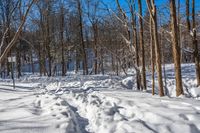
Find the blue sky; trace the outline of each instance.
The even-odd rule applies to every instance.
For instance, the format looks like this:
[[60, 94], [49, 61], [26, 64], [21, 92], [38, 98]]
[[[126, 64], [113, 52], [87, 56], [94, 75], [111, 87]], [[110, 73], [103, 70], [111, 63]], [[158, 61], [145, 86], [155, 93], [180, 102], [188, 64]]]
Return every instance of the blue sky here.
[[[155, 0], [155, 5], [156, 3], [157, 7], [164, 6], [170, 1], [168, 0]], [[116, 0], [103, 0], [105, 4], [106, 3], [107, 3], [111, 6], [116, 6], [115, 1]], [[199, 11], [200, 11], [200, 0], [195, 0], [196, 4], [195, 5], [196, 10]], [[185, 9], [185, 0], [180, 0], [181, 4], [181, 11], [184, 11]], [[124, 6], [124, 8], [127, 7], [127, 3], [126, 0], [119, 0], [123, 8]], [[147, 9], [146, 8], [146, 0], [142, 0], [142, 5], [143, 3], [142, 7], [143, 5], [143, 10]], [[190, 7], [191, 5], [192, 0], [190, 0]], [[137, 4], [137, 2], [139, 0], [135, 0]], [[175, 1], [178, 2], [178, 0]], [[177, 4], [176, 5], [177, 7]]]
[[[168, 23], [170, 15], [168, 8], [169, 7], [168, 3], [169, 5], [169, 0], [155, 0], [155, 3], [158, 9], [157, 14], [158, 12], [158, 18], [161, 18], [161, 22], [158, 23]], [[102, 0], [105, 4], [109, 6], [109, 8], [111, 8], [115, 10], [117, 9], [116, 2], [115, 0]], [[122, 7], [126, 12], [127, 13], [131, 12], [130, 11], [128, 7], [127, 0], [119, 0], [120, 3]], [[180, 0], [180, 10], [181, 14], [185, 15], [185, 0]], [[196, 13], [200, 14], [200, 0], [195, 0], [196, 3], [195, 4]], [[142, 0], [143, 14], [144, 15], [146, 11], [147, 7], [146, 6], [146, 0]], [[192, 0], [190, 0], [190, 9], [191, 11], [192, 1]], [[137, 4], [138, 0], [134, 0], [136, 1], [136, 11], [137, 9]], [[178, 5], [178, 0], [176, 0], [176, 8]]]

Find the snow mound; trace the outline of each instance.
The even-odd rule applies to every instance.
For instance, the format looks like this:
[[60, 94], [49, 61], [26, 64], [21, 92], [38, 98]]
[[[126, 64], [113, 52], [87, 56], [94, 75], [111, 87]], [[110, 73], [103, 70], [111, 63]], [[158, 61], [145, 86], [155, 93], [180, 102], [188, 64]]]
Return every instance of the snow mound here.
[[190, 88], [191, 95], [194, 97], [200, 97], [200, 87], [195, 87], [197, 88]]
[[128, 89], [133, 89], [134, 86], [134, 82], [133, 77], [128, 77], [126, 78], [121, 81], [123, 86], [127, 88]]

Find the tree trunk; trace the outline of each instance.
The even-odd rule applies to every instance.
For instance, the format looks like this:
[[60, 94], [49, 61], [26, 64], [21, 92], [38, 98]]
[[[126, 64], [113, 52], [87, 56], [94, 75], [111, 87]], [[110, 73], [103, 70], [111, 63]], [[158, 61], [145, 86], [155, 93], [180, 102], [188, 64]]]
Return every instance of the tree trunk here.
[[153, 17], [154, 22], [153, 20], [154, 24], [154, 37], [155, 45], [156, 61], [157, 72], [158, 78], [159, 94], [160, 96], [164, 96], [163, 84], [162, 77], [162, 66], [161, 59], [161, 55], [160, 51], [161, 52], [159, 43], [158, 39], [158, 35], [157, 31], [158, 33], [157, 26], [157, 14], [156, 10], [157, 10], [155, 5], [153, 5], [153, 9], [154, 13], [153, 12], [154, 16], [153, 15], [154, 19]]
[[31, 62], [32, 74], [36, 73], [35, 72], [34, 62], [33, 57], [33, 50], [31, 48], [30, 59], [31, 57]]
[[43, 71], [42, 66], [42, 58], [41, 54], [40, 43], [39, 46], [38, 54], [39, 64], [39, 69], [40, 75], [41, 77], [43, 72], [42, 69]]
[[95, 58], [94, 63], [94, 73], [97, 74], [97, 58], [98, 54], [97, 49], [97, 43], [98, 33], [98, 29], [97, 24], [93, 24], [94, 40], [94, 54]]
[[152, 29], [153, 25], [152, 19], [150, 16], [150, 29], [151, 43], [151, 60], [152, 74], [152, 95], [156, 94], [155, 93], [155, 75], [154, 77], [155, 69], [155, 61], [154, 63], [155, 55], [155, 48], [154, 44], [153, 31], [153, 27]]
[[175, 67], [175, 71], [176, 87], [176, 96], [178, 96], [182, 94], [183, 94], [182, 79], [181, 72], [180, 55], [180, 48], [178, 44], [179, 40], [178, 42], [178, 29], [177, 25], [176, 10], [176, 5], [175, 0], [170, 0], [170, 8], [171, 22], [172, 38], [172, 44], [173, 52], [173, 56]]
[[104, 61], [103, 52], [103, 48], [100, 49], [100, 54], [101, 62], [100, 60], [101, 64], [101, 71], [103, 75], [105, 74], [104, 69]]
[[[16, 60], [17, 74], [17, 78], [20, 78], [21, 76], [21, 56], [20, 49], [17, 48], [16, 51]], [[22, 44], [18, 44], [20, 45]], [[20, 42], [21, 42], [21, 41], [20, 40]], [[20, 47], [21, 46], [19, 46], [19, 47]]]
[[[156, 62], [157, 71], [158, 79], [159, 94], [160, 96], [164, 96], [163, 84], [162, 77], [162, 69], [161, 56], [161, 52], [160, 45], [158, 40], [158, 36], [157, 21], [157, 9], [154, 3], [154, 0], [152, 0], [152, 2], [149, 1], [151, 0], [147, 0], [148, 9], [150, 13], [151, 19], [152, 17], [153, 27], [153, 34], [154, 38], [153, 39], [155, 44], [155, 48]], [[152, 94], [154, 93], [153, 91]]]
[[178, 27], [178, 31], [179, 35], [178, 33], [178, 38], [180, 50], [180, 61], [182, 64], [182, 57], [183, 53], [181, 47], [182, 49], [181, 35], [181, 27], [180, 22], [181, 24], [180, 10], [180, 0], [178, 0], [178, 7], [177, 11], [178, 15], [177, 14]]
[[193, 39], [192, 43], [193, 41], [194, 53], [194, 58], [196, 71], [197, 85], [198, 87], [200, 84], [200, 73], [199, 60], [198, 45], [197, 37], [196, 32], [196, 28], [195, 13], [195, 0], [192, 0], [192, 15], [193, 29]]
[[141, 0], [138, 0], [139, 14], [140, 14], [139, 21], [139, 31], [140, 47], [140, 53], [141, 59], [142, 71], [141, 75], [142, 73], [141, 77], [142, 81], [141, 86], [142, 89], [146, 90], [146, 77], [145, 62], [145, 52], [144, 47], [143, 32], [143, 26], [142, 11], [142, 7]]
[[86, 75], [84, 74], [88, 75], [88, 71], [87, 60], [87, 56], [85, 44], [84, 42], [83, 29], [82, 15], [82, 11], [81, 2], [80, 0], [77, 0], [78, 4], [77, 2], [78, 6], [79, 20], [80, 35], [81, 39], [82, 54], [83, 58], [83, 74]]
[[137, 66], [136, 71], [136, 78], [137, 86], [137, 90], [140, 90], [140, 83], [141, 85], [140, 80], [140, 71], [138, 70], [139, 68], [139, 51], [138, 42], [137, 35], [136, 20], [136, 15], [134, 14], [135, 10], [135, 2], [133, 6], [132, 4], [134, 3], [131, 3], [130, 9], [131, 7], [130, 11], [131, 10], [132, 23], [133, 33], [133, 42], [135, 46], [135, 50], [136, 62], [136, 68]]
[[[50, 41], [51, 43], [50, 38], [50, 31], [49, 16], [49, 11], [48, 11], [47, 15], [46, 30], [47, 31], [46, 36], [46, 47], [48, 59], [48, 64], [49, 70], [48, 75], [49, 77], [52, 76], [52, 61], [51, 52]], [[49, 6], [48, 9], [49, 10]], [[46, 63], [46, 60], [45, 61]]]
[[190, 15], [189, 10], [190, 10], [189, 7], [189, 0], [186, 0], [186, 17], [187, 29], [190, 34], [190, 28], [191, 30], [190, 25], [189, 13]]
[[80, 66], [80, 63], [79, 56], [77, 48], [78, 49], [77, 47], [75, 54], [76, 54], [75, 65], [75, 72], [76, 74], [79, 70]]
[[61, 13], [60, 20], [61, 18], [60, 25], [60, 32], [61, 46], [61, 57], [62, 71], [62, 76], [65, 76], [66, 74], [66, 69], [65, 56], [64, 41], [64, 7], [61, 7]]

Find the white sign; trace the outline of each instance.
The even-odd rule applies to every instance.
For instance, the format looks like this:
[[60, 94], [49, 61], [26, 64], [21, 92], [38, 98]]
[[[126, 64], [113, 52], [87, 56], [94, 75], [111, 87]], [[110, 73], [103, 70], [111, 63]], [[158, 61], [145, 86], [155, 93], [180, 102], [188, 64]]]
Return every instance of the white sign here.
[[8, 57], [8, 62], [16, 62], [16, 57], [14, 56], [10, 56], [12, 57]]

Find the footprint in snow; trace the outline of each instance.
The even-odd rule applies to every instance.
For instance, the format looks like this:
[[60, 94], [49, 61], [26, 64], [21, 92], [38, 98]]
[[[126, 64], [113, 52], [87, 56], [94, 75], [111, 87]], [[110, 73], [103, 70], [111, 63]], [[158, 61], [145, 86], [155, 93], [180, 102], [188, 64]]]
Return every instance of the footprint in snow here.
[[58, 115], [54, 114], [51, 116], [55, 117]]
[[61, 105], [66, 106], [69, 104], [65, 101], [63, 99], [61, 102]]
[[61, 112], [61, 114], [67, 117], [69, 116], [67, 112]]
[[41, 100], [36, 100], [34, 104], [34, 107], [39, 108], [41, 107]]
[[60, 128], [60, 125], [56, 125], [56, 128]]
[[56, 100], [60, 97], [55, 97], [52, 99]]
[[62, 105], [59, 103], [55, 103], [55, 105], [60, 106]]
[[186, 115], [182, 114], [179, 114], [179, 118], [180, 117], [187, 121], [189, 120]]

